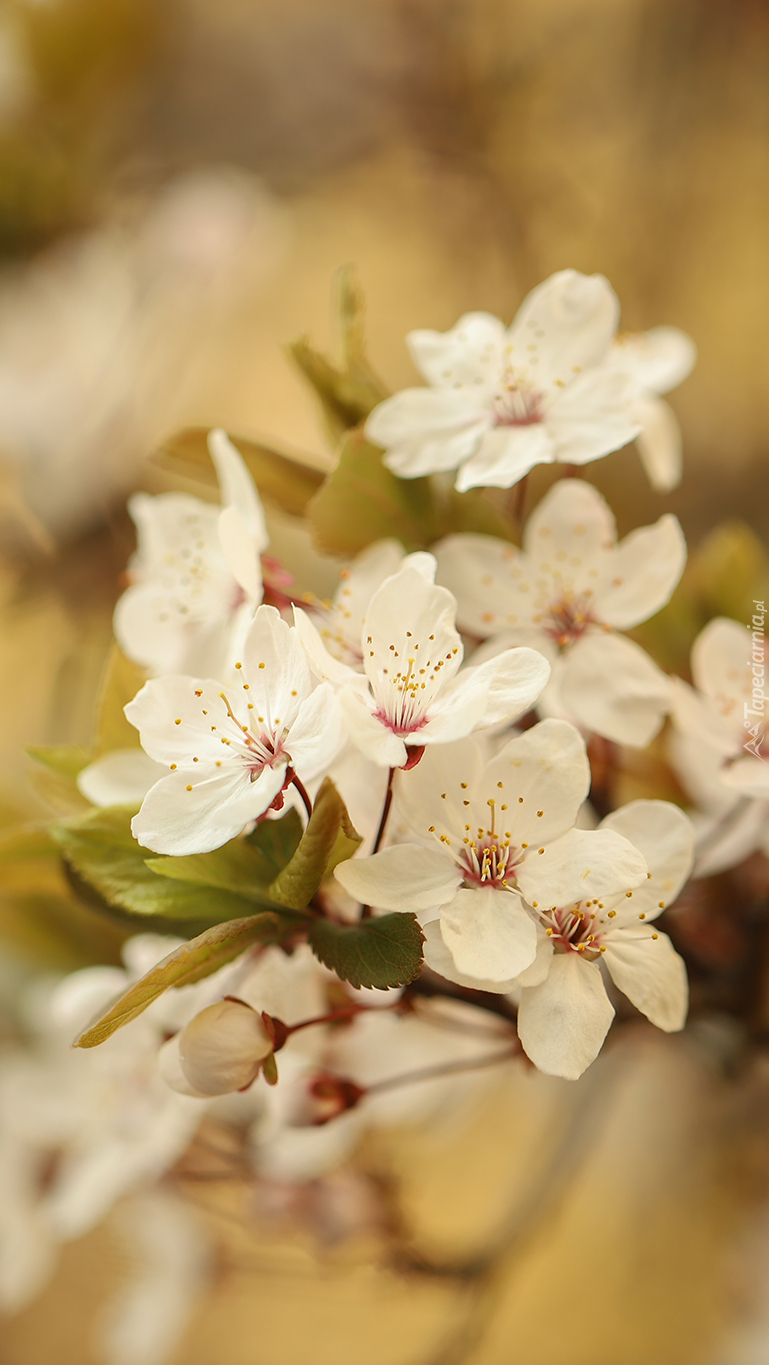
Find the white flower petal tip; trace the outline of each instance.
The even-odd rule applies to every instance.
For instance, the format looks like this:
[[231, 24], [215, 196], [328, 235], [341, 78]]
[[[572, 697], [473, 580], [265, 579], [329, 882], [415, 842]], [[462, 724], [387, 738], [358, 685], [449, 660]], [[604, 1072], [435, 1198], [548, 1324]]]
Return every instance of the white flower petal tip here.
[[629, 443], [642, 429], [634, 406], [650, 388], [648, 377], [640, 382], [625, 351], [612, 345], [619, 317], [619, 303], [606, 279], [566, 269], [552, 276], [528, 295], [508, 330], [499, 320], [484, 312], [464, 315], [450, 332], [416, 331], [408, 337], [411, 352], [429, 387], [405, 390], [387, 399], [372, 412], [365, 428], [370, 439], [385, 449], [385, 464], [403, 479], [436, 472], [458, 469], [456, 487], [461, 491], [481, 485], [510, 487], [538, 464], [559, 461], [583, 465]]
[[263, 1062], [273, 1050], [273, 1042], [259, 1014], [248, 1005], [240, 1001], [228, 999], [212, 1004], [195, 1016], [186, 1026], [179, 1037], [178, 1054], [181, 1071], [195, 1093], [211, 1097], [245, 1089], [255, 1080]]

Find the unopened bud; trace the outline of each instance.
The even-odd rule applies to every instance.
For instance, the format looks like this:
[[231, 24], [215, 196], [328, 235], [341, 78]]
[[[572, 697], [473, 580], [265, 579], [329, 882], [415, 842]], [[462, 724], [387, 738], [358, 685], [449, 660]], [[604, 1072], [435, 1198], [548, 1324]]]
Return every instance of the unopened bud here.
[[244, 1002], [229, 998], [209, 1006], [194, 1017], [182, 1031], [179, 1041], [179, 1054], [182, 1070], [190, 1083], [201, 1095], [214, 1096], [244, 1089], [254, 1081], [264, 1060], [273, 1051], [273, 1042], [259, 1014]]

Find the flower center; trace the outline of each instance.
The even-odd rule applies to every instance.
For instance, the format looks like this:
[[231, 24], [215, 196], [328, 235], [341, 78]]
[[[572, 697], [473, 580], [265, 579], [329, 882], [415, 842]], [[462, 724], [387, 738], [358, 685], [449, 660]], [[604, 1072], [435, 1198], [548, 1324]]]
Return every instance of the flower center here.
[[545, 633], [561, 648], [567, 647], [581, 636], [594, 619], [591, 613], [586, 595], [564, 596], [549, 607], [544, 623]]
[[557, 908], [542, 916], [543, 922], [548, 926], [546, 932], [553, 939], [555, 953], [577, 952], [591, 961], [595, 961], [605, 949], [601, 942], [601, 923], [592, 906], [597, 902], [578, 903], [564, 908]]
[[502, 391], [495, 395], [493, 407], [496, 426], [526, 426], [540, 423], [545, 419], [542, 405], [543, 395], [524, 380], [517, 378], [513, 372], [508, 372], [503, 383]]
[[511, 849], [509, 840], [503, 840], [496, 836], [487, 835], [477, 840], [468, 840], [459, 856], [459, 865], [464, 875], [464, 882], [470, 886], [497, 889], [508, 889], [511, 882], [515, 881], [513, 857], [515, 850]]
[[219, 697], [225, 702], [230, 720], [234, 723], [240, 733], [240, 740], [243, 746], [242, 754], [252, 782], [256, 780], [266, 767], [275, 767], [281, 763], [289, 763], [290, 757], [283, 744], [283, 735], [278, 733], [277, 728], [278, 722], [276, 718], [275, 727], [271, 733], [263, 730], [255, 735], [248, 726], [241, 723], [235, 715], [226, 695], [222, 692]]

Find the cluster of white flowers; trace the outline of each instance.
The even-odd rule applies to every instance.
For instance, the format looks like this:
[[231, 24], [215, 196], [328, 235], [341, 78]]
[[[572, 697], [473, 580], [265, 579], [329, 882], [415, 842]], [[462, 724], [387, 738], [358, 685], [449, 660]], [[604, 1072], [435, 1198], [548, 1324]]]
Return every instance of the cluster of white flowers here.
[[[334, 601], [265, 593], [266, 522], [257, 490], [238, 451], [221, 430], [208, 439], [222, 494], [219, 507], [179, 492], [130, 499], [139, 542], [115, 616], [116, 641], [147, 679], [124, 712], [138, 733], [137, 745], [103, 754], [78, 774], [79, 791], [96, 807], [130, 808], [133, 838], [157, 874], [232, 892], [227, 850], [240, 850], [241, 886], [255, 837], [288, 814], [308, 832], [296, 856], [312, 862], [313, 813], [332, 779], [355, 827], [298, 903], [280, 886], [273, 907], [296, 915], [283, 936], [258, 942], [208, 976], [163, 994], [100, 1049], [74, 1053], [55, 1083], [73, 1096], [50, 1120], [11, 1100], [0, 1141], [65, 1154], [53, 1186], [29, 1214], [40, 1234], [55, 1240], [94, 1220], [117, 1196], [171, 1168], [204, 1116], [238, 1116], [259, 1175], [280, 1181], [313, 1180], [339, 1165], [366, 1127], [455, 1106], [490, 1062], [515, 1066], [522, 1053], [545, 1074], [575, 1081], [597, 1058], [617, 1010], [638, 1011], [664, 1032], [682, 1030], [689, 1005], [686, 966], [656, 919], [672, 905], [693, 870], [697, 826], [705, 847], [695, 871], [728, 866], [758, 846], [768, 852], [769, 772], [758, 751], [744, 753], [745, 629], [731, 621], [712, 622], [695, 645], [692, 686], [670, 677], [626, 634], [666, 605], [686, 565], [686, 544], [675, 515], [618, 540], [614, 516], [601, 494], [575, 470], [636, 438], [654, 487], [671, 488], [680, 473], [680, 440], [674, 417], [659, 396], [686, 376], [694, 360], [692, 343], [671, 327], [618, 339], [618, 302], [605, 279], [564, 270], [531, 293], [510, 328], [487, 314], [468, 314], [449, 333], [416, 332], [408, 340], [428, 386], [399, 393], [373, 408], [365, 430], [400, 480], [457, 470], [456, 489], [511, 487], [539, 463], [569, 466], [532, 511], [517, 545], [494, 536], [457, 531], [412, 554], [394, 537], [374, 540], [344, 569]], [[669, 748], [695, 803], [694, 822], [677, 804], [644, 798], [613, 809], [591, 807], [591, 746], [645, 748], [668, 719]], [[361, 988], [319, 948], [312, 928], [367, 932], [383, 916], [407, 916], [424, 942], [424, 963], [387, 992]], [[80, 973], [59, 987], [53, 1008], [74, 1025], [184, 944], [143, 935], [128, 944], [128, 976], [108, 969]], [[0, 1292], [11, 1298], [24, 1261], [14, 1204], [0, 1246]], [[14, 1063], [0, 1075], [0, 1089], [35, 1083]], [[79, 1120], [84, 1108], [100, 1112], [98, 1134]]]

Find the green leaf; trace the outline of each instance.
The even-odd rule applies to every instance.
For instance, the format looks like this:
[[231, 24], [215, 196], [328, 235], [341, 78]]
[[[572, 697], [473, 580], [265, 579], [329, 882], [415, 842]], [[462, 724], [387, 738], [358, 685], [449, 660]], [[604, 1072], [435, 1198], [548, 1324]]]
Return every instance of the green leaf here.
[[291, 909], [304, 910], [320, 886], [323, 879], [338, 862], [350, 857], [361, 842], [361, 838], [353, 828], [344, 803], [332, 781], [327, 777], [321, 785], [308, 825], [292, 858], [267, 890], [272, 900]]
[[511, 521], [481, 490], [470, 490], [461, 494], [452, 488], [447, 494], [445, 513], [446, 526], [442, 534], [465, 532], [489, 535], [516, 543], [516, 529]]
[[281, 819], [262, 820], [245, 839], [246, 844], [253, 849], [259, 858], [264, 871], [263, 880], [267, 882], [272, 881], [292, 858], [301, 840], [304, 830], [302, 819], [296, 807], [291, 807]]
[[365, 350], [365, 309], [363, 296], [351, 266], [345, 266], [338, 273], [336, 279], [336, 299], [341, 336], [342, 363], [339, 367], [317, 351], [303, 335], [289, 346], [289, 352], [318, 397], [329, 433], [334, 444], [348, 430], [360, 424], [387, 395], [387, 390], [370, 365]]
[[98, 708], [97, 735], [97, 747], [100, 755], [118, 749], [139, 747], [139, 735], [137, 729], [125, 717], [124, 708], [136, 695], [146, 681], [146, 673], [124, 655], [117, 644], [113, 644], [105, 669]]
[[265, 877], [265, 863], [244, 840], [235, 839], [220, 848], [204, 854], [181, 856], [162, 856], [146, 858], [146, 864], [154, 873], [181, 882], [222, 889], [258, 901], [264, 901], [263, 890], [269, 879], [269, 874]]
[[160, 918], [164, 920], [214, 924], [252, 914], [255, 902], [274, 909], [267, 897], [254, 892], [247, 897], [217, 884], [178, 880], [168, 875], [159, 875], [147, 863], [156, 861], [136, 841], [130, 833], [131, 808], [113, 807], [88, 811], [86, 815], [71, 818], [52, 826], [52, 833], [67, 863], [81, 879], [109, 905], [138, 916]]
[[351, 557], [375, 541], [387, 537], [399, 539], [408, 551], [425, 548], [440, 535], [441, 524], [430, 481], [426, 479], [401, 480], [382, 463], [382, 451], [366, 441], [360, 429], [348, 433], [341, 444], [337, 465], [308, 506], [307, 515], [315, 542], [322, 551], [333, 555]]
[[[234, 435], [229, 437], [241, 454], [262, 498], [273, 502], [292, 515], [302, 516], [310, 499], [323, 482], [324, 474], [310, 462], [310, 458], [281, 452], [265, 444]], [[216, 485], [216, 472], [207, 446], [208, 428], [188, 428], [169, 437], [152, 457], [154, 462], [205, 480], [209, 484]]]
[[364, 920], [352, 925], [344, 925], [324, 919], [313, 920], [308, 932], [308, 942], [318, 959], [355, 988], [366, 987], [385, 989], [406, 985], [419, 974], [423, 958], [422, 946], [424, 937], [415, 916], [410, 913], [393, 913], [380, 917]]
[[56, 774], [74, 780], [80, 772], [94, 760], [95, 755], [92, 747], [67, 745], [55, 745], [53, 746], [27, 746], [27, 752], [35, 761]]
[[280, 917], [266, 913], [236, 920], [208, 929], [170, 954], [132, 986], [76, 1039], [75, 1046], [87, 1048], [99, 1045], [118, 1029], [140, 1015], [149, 1005], [169, 988], [189, 985], [207, 977], [240, 955], [252, 944], [273, 942], [281, 935]]

